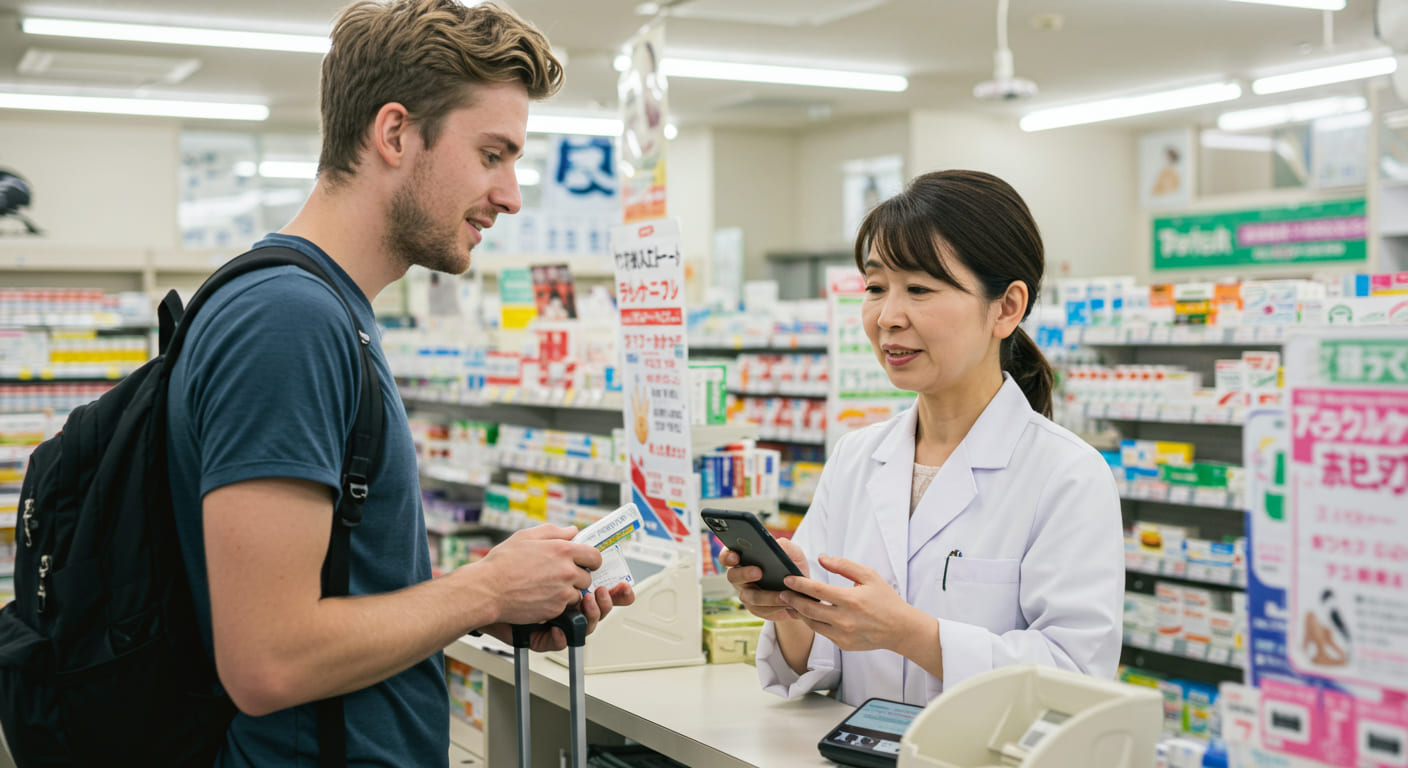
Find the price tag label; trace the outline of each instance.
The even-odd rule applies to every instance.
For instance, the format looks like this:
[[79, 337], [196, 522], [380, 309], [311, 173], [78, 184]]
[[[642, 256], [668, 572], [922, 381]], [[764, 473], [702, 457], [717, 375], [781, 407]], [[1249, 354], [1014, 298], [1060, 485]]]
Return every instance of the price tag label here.
[[577, 400], [577, 389], [566, 390], [562, 397], [563, 406], [570, 407], [574, 406]]
[[1143, 421], [1162, 421], [1162, 407], [1154, 403], [1145, 403], [1140, 405], [1139, 409], [1138, 418]]
[[1108, 344], [1113, 343], [1116, 339], [1116, 329], [1109, 327], [1093, 327], [1085, 329], [1083, 342], [1087, 344]]
[[1195, 564], [1187, 566], [1187, 578], [1194, 580], [1208, 580], [1208, 571], [1207, 566], [1199, 564]]
[[1164, 559], [1160, 557], [1152, 555], [1145, 555], [1140, 558], [1139, 569], [1146, 573], [1157, 574], [1160, 572], [1161, 564]]
[[502, 402], [509, 403], [517, 402], [519, 393], [517, 387], [505, 387], [502, 392]]
[[1149, 343], [1151, 338], [1151, 328], [1148, 326], [1133, 326], [1125, 328], [1125, 335], [1126, 343], [1134, 345]]
[[1153, 647], [1153, 640], [1150, 634], [1146, 632], [1135, 632], [1128, 635], [1128, 641], [1131, 646], [1147, 649]]
[[1193, 414], [1193, 410], [1192, 406], [1184, 405], [1166, 405], [1162, 407], [1161, 420], [1166, 422], [1185, 423], [1192, 421]]
[[1205, 506], [1219, 508], [1226, 508], [1228, 505], [1228, 494], [1225, 490], [1204, 488], [1199, 488], [1194, 495], [1194, 504], [1201, 506]]
[[17, 378], [23, 380], [31, 380], [34, 376], [33, 370], [28, 366], [21, 366], [18, 371]]
[[1185, 646], [1184, 651], [1184, 655], [1189, 658], [1201, 660], [1206, 658], [1208, 651], [1208, 644], [1204, 642], [1192, 641], [1188, 641]]
[[1162, 635], [1153, 641], [1153, 650], [1164, 653], [1173, 653], [1177, 638], [1167, 635]]
[[1233, 331], [1233, 340], [1240, 343], [1247, 343], [1255, 341], [1257, 337], [1258, 326], [1238, 326]]
[[1208, 580], [1214, 583], [1229, 585], [1233, 582], [1234, 570], [1228, 567], [1208, 567]]
[[1231, 665], [1237, 667], [1245, 669], [1248, 665], [1246, 652], [1242, 650], [1238, 650], [1233, 652], [1231, 659]]
[[1186, 344], [1192, 342], [1192, 329], [1188, 326], [1174, 326], [1170, 332], [1169, 343], [1178, 344]]
[[1214, 646], [1209, 648], [1207, 655], [1207, 661], [1218, 664], [1229, 664], [1231, 657], [1231, 650], [1222, 646]]
[[1187, 569], [1187, 564], [1185, 560], [1179, 559], [1166, 559], [1164, 562], [1164, 574], [1178, 577], [1184, 577]]
[[1257, 328], [1256, 340], [1262, 342], [1278, 342], [1282, 340], [1284, 335], [1284, 329], [1279, 326], [1269, 326], [1261, 326]]
[[1167, 499], [1169, 503], [1182, 504], [1187, 504], [1191, 502], [1193, 495], [1193, 490], [1190, 486], [1174, 485], [1169, 487]]

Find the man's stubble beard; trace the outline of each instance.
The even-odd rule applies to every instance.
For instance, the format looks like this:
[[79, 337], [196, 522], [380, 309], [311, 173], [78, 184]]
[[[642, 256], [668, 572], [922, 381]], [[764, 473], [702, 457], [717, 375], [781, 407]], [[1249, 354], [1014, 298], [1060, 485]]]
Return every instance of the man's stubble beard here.
[[458, 227], [447, 229], [438, 226], [421, 203], [421, 192], [426, 187], [424, 169], [418, 164], [410, 179], [395, 192], [388, 210], [382, 245], [403, 268], [418, 265], [434, 271], [457, 275], [467, 271], [470, 257], [459, 252]]

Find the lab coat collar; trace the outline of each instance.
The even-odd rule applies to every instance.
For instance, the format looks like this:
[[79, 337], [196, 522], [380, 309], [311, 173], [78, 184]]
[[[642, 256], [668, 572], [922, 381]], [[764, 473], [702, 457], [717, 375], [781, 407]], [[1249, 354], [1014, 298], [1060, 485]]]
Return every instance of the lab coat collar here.
[[934, 479], [912, 516], [908, 513], [913, 477], [915, 432], [917, 424], [917, 405], [909, 408], [898, 417], [870, 457], [879, 464], [867, 485], [867, 494], [875, 503], [875, 514], [900, 595], [907, 594], [907, 562], [914, 554], [964, 511], [977, 495], [977, 484], [973, 474], [974, 469], [996, 469], [1006, 467], [1030, 417], [1031, 409], [1017, 382], [1004, 372], [1004, 383]]
[[[960, 450], [965, 455], [970, 467], [982, 469], [998, 469], [1007, 467], [1033, 411], [1019, 385], [1008, 373], [1004, 372], [1004, 382], [963, 440], [951, 460], [960, 460]], [[913, 472], [915, 435], [917, 426], [917, 397], [915, 404], [901, 413], [872, 454], [871, 459], [883, 465], [898, 463], [904, 465], [906, 471]]]

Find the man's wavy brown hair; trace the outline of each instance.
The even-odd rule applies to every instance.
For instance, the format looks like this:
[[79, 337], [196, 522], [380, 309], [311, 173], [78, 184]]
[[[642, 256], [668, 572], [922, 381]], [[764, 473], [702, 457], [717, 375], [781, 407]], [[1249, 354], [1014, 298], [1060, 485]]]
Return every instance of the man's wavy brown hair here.
[[319, 177], [334, 185], [354, 175], [369, 124], [386, 103], [401, 103], [418, 126], [428, 148], [434, 144], [445, 116], [454, 109], [472, 104], [476, 85], [520, 82], [533, 100], [544, 99], [558, 92], [564, 80], [563, 67], [551, 51], [548, 40], [538, 29], [508, 10], [489, 1], [469, 8], [455, 0], [359, 0], [341, 11], [331, 34], [332, 46], [323, 61], [321, 79], [322, 147], [319, 164]]

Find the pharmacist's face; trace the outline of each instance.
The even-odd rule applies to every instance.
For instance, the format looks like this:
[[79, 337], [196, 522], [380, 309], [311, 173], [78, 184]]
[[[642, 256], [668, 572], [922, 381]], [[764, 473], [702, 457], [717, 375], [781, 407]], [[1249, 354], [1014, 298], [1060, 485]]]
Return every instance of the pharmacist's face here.
[[522, 84], [504, 83], [476, 87], [472, 105], [453, 110], [444, 117], [433, 146], [417, 153], [411, 161], [409, 178], [395, 191], [389, 208], [385, 245], [405, 266], [418, 265], [441, 272], [460, 274], [469, 268], [471, 250], [483, 240], [483, 231], [494, 225], [497, 215], [517, 213], [522, 204], [514, 166], [525, 143], [529, 98]]
[[882, 249], [873, 249], [866, 263], [866, 296], [862, 305], [863, 325], [879, 361], [895, 387], [908, 391], [939, 394], [964, 387], [975, 376], [981, 376], [998, 347], [993, 332], [998, 303], [985, 300], [975, 275], [956, 258], [946, 257], [943, 264], [962, 289], [923, 272], [892, 269]]

